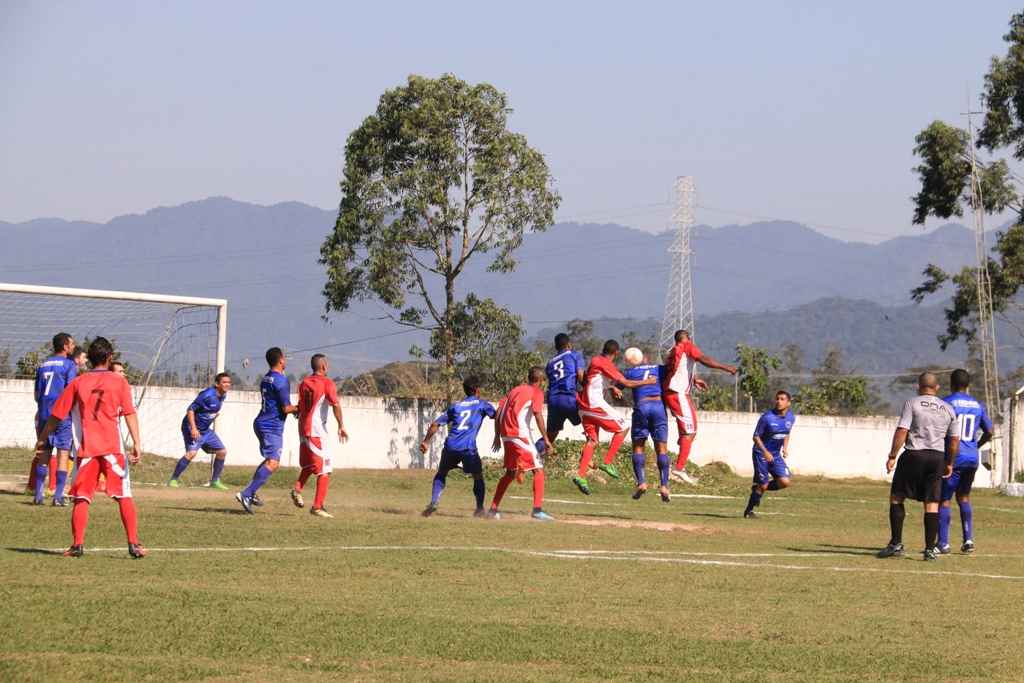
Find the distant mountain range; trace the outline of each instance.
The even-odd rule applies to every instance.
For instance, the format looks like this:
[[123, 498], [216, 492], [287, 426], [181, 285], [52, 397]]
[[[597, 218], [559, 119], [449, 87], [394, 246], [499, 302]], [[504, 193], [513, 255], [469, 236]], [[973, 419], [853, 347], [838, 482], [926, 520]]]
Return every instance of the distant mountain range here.
[[[399, 331], [375, 303], [359, 303], [350, 311], [323, 322], [323, 268], [316, 263], [321, 241], [334, 224], [335, 212], [294, 202], [261, 206], [219, 197], [114, 218], [106, 224], [43, 218], [17, 224], [0, 222], [5, 248], [0, 260], [3, 281], [219, 297], [229, 299], [229, 365], [237, 370], [242, 357], [260, 358], [264, 348], [275, 343], [294, 349], [327, 346], [339, 373], [354, 372], [405, 357], [411, 344], [423, 342], [420, 333], [385, 335]], [[810, 362], [829, 340], [841, 345], [860, 371], [900, 371], [908, 366], [963, 357], [963, 348], [941, 355], [934, 338], [944, 328], [939, 306], [909, 307], [909, 290], [920, 282], [922, 269], [931, 262], [956, 270], [974, 258], [973, 235], [961, 225], [949, 224], [934, 231], [874, 244], [841, 241], [792, 222], [763, 222], [740, 226], [697, 227], [693, 240], [698, 339], [710, 352], [727, 357], [737, 341], [775, 347], [792, 340], [804, 346]], [[524, 317], [532, 333], [573, 318], [660, 319], [669, 271], [669, 233], [654, 235], [617, 224], [567, 224], [527, 236], [517, 254], [518, 270], [507, 274], [486, 273], [484, 260], [466, 270], [461, 289], [491, 297]]]

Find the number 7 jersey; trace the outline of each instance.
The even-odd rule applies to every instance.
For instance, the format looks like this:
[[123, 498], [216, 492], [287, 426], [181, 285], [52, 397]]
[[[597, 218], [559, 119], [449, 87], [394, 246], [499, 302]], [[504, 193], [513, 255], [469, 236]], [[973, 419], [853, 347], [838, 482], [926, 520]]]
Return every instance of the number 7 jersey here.
[[96, 369], [78, 376], [68, 386], [57, 400], [52, 409], [51, 416], [61, 420], [71, 415], [75, 442], [78, 446], [77, 456], [81, 458], [123, 454], [118, 426], [118, 417], [135, 414], [130, 386], [124, 378], [106, 369]]

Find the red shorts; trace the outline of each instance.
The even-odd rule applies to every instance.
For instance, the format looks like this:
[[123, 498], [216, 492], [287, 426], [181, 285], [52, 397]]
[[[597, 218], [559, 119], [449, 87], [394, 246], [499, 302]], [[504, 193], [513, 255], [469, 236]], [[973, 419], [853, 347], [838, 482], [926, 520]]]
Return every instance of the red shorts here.
[[506, 470], [516, 470], [529, 471], [543, 468], [533, 443], [516, 438], [502, 438], [504, 453], [504, 466]]
[[625, 421], [618, 412], [608, 405], [598, 405], [589, 407], [580, 407], [579, 412], [584, 432], [588, 440], [598, 441], [599, 430], [613, 433], [617, 433], [625, 430], [627, 426]]
[[92, 502], [101, 475], [105, 476], [106, 480], [105, 490], [108, 496], [114, 498], [132, 498], [129, 472], [124, 455], [117, 454], [102, 456], [97, 456], [76, 460], [76, 468], [74, 472], [74, 478], [69, 493], [71, 499], [82, 499]]
[[664, 394], [664, 402], [669, 412], [676, 420], [680, 436], [685, 435], [696, 434], [697, 430], [697, 414], [689, 394], [681, 394], [667, 390]]
[[333, 470], [330, 457], [322, 448], [322, 442], [320, 437], [301, 437], [299, 460], [301, 469], [310, 471], [314, 475], [330, 474]]

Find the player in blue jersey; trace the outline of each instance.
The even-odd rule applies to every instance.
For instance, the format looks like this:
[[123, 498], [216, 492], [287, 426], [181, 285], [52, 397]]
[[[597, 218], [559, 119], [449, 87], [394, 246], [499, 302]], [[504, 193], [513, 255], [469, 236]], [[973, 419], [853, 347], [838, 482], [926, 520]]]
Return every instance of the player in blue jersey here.
[[[65, 333], [59, 333], [52, 338], [53, 355], [49, 356], [36, 370], [34, 395], [37, 406], [35, 425], [37, 435], [41, 432], [51, 413], [52, 407], [66, 387], [77, 375], [78, 369], [71, 357], [76, 346], [72, 337]], [[68, 416], [48, 438], [49, 452], [36, 456], [33, 461], [33, 503], [43, 506], [45, 489], [51, 466], [56, 468], [55, 489], [52, 503], [56, 506], [65, 506], [64, 489], [66, 483], [69, 455], [72, 445], [72, 421]], [[56, 461], [52, 460], [51, 453], [55, 449], [57, 454]]]
[[993, 438], [993, 426], [983, 404], [969, 394], [970, 376], [965, 369], [957, 369], [951, 374], [950, 383], [951, 394], [943, 399], [953, 408], [956, 415], [958, 432], [960, 436], [960, 445], [951, 476], [942, 480], [941, 506], [939, 512], [938, 551], [944, 555], [950, 552], [949, 536], [951, 520], [951, 500], [955, 494], [960, 513], [963, 535], [962, 553], [974, 552], [973, 525], [973, 512], [970, 500], [970, 494], [980, 460], [979, 449]]
[[791, 397], [788, 391], [780, 390], [775, 395], [775, 407], [761, 415], [754, 430], [752, 454], [754, 473], [750, 496], [743, 517], [748, 518], [756, 517], [754, 510], [759, 504], [765, 492], [783, 489], [790, 485], [790, 472], [786, 464], [790, 434], [795, 422], [795, 417], [790, 409]]
[[485, 484], [483, 479], [482, 464], [476, 444], [477, 436], [485, 417], [495, 418], [496, 412], [491, 403], [480, 398], [480, 381], [471, 375], [463, 381], [464, 399], [452, 405], [432, 422], [419, 448], [421, 453], [425, 454], [434, 435], [443, 424], [448, 424], [448, 432], [438, 469], [433, 480], [431, 500], [422, 513], [426, 518], [435, 512], [445, 486], [448, 473], [460, 465], [465, 473], [473, 477], [473, 491], [476, 502], [475, 516], [484, 517]]
[[261, 381], [260, 390], [262, 398], [261, 409], [253, 424], [254, 431], [259, 442], [261, 455], [264, 459], [255, 472], [248, 486], [236, 494], [235, 498], [247, 513], [253, 514], [252, 505], [258, 505], [257, 492], [266, 482], [279, 465], [283, 443], [284, 424], [289, 414], [297, 413], [298, 407], [290, 402], [290, 382], [283, 373], [286, 368], [286, 358], [284, 352], [278, 347], [273, 347], [267, 350], [265, 356], [269, 369]]
[[[546, 428], [549, 441], [554, 442], [567, 419], [572, 425], [578, 425], [582, 422], [578, 412], [577, 399], [578, 384], [582, 384], [587, 365], [583, 355], [578, 351], [574, 350], [569, 335], [560, 332], [555, 338], [556, 355], [549, 360], [545, 369], [548, 382], [547, 399], [548, 410]], [[541, 439], [537, 444], [538, 452], [543, 452]]]
[[216, 375], [213, 385], [201, 391], [188, 408], [181, 424], [185, 455], [179, 459], [168, 485], [173, 488], [179, 487], [179, 479], [200, 449], [214, 457], [211, 477], [209, 487], [220, 490], [229, 490], [220, 480], [226, 457], [226, 448], [214, 430], [213, 425], [232, 383], [230, 375], [226, 371]]
[[645, 357], [640, 364], [626, 369], [624, 375], [626, 379], [641, 381], [653, 376], [657, 383], [638, 386], [632, 389], [633, 406], [631, 430], [631, 436], [633, 451], [632, 461], [637, 487], [633, 495], [633, 500], [638, 500], [647, 492], [645, 447], [648, 436], [654, 442], [660, 478], [659, 493], [663, 502], [670, 502], [670, 492], [668, 484], [670, 471], [670, 460], [667, 449], [668, 431], [667, 411], [662, 398], [661, 384], [664, 367], [659, 365], [646, 363]]

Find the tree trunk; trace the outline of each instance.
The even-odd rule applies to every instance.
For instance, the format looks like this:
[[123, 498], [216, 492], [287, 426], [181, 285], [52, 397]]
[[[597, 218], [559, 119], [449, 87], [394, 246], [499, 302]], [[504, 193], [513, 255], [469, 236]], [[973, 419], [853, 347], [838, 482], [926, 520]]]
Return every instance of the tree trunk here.
[[450, 403], [454, 401], [455, 371], [454, 363], [455, 347], [451, 317], [454, 305], [454, 278], [449, 272], [446, 276], [445, 290], [446, 302], [443, 333], [444, 339], [444, 383], [446, 400]]

